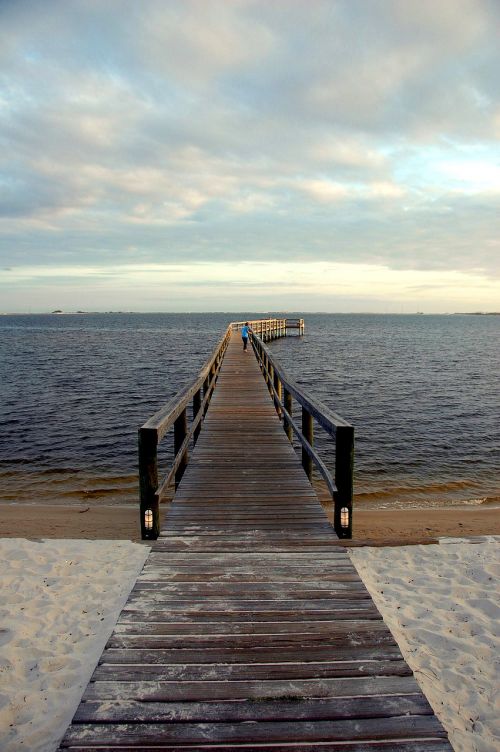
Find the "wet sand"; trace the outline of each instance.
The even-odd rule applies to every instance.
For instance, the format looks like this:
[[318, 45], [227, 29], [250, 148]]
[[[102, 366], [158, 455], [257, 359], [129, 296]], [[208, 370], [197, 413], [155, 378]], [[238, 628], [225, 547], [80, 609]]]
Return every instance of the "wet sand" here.
[[[397, 545], [434, 542], [440, 537], [463, 537], [489, 535], [500, 535], [500, 509], [492, 507], [450, 507], [437, 509], [377, 510], [354, 510], [354, 528], [353, 543], [365, 545]], [[46, 538], [69, 538], [95, 540], [123, 540], [140, 541], [138, 508], [131, 506], [75, 506], [20, 504], [0, 504], [0, 537], [37, 539]], [[167, 511], [168, 504], [162, 507], [163, 516]], [[326, 508], [328, 516], [332, 510]]]

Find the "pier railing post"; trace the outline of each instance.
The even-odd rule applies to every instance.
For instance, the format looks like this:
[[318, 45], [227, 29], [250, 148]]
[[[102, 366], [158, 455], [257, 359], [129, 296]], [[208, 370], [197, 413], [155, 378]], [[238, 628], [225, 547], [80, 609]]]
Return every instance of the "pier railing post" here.
[[275, 370], [274, 374], [274, 378], [273, 382], [274, 384], [275, 394], [274, 399], [277, 412], [281, 418], [281, 409], [279, 403], [282, 398], [282, 386], [281, 381], [277, 372]]
[[[203, 385], [203, 397], [204, 397], [208, 394], [210, 383], [210, 379], [208, 375], [204, 380]], [[204, 407], [204, 415], [205, 415], [208, 409], [208, 402], [207, 402]]]
[[[305, 407], [302, 407], [302, 433], [304, 437], [311, 446], [313, 446], [314, 439], [313, 428], [313, 419], [311, 414], [307, 411]], [[313, 460], [304, 447], [302, 447], [302, 465], [310, 481], [312, 478]]]
[[350, 426], [338, 426], [336, 432], [335, 482], [337, 488], [337, 492], [334, 497], [334, 528], [339, 538], [352, 538], [352, 513], [353, 491], [354, 445], [354, 428]]
[[[194, 393], [193, 400], [193, 420], [195, 419], [199, 412], [201, 408], [202, 398], [202, 394], [201, 389]], [[194, 432], [193, 437], [193, 445], [196, 444], [199, 435], [201, 431], [201, 420]]]
[[268, 386], [270, 393], [274, 400], [273, 389], [272, 389], [274, 382], [274, 368], [272, 364], [268, 362]]
[[[284, 407], [288, 414], [292, 417], [292, 396], [290, 392], [284, 387]], [[284, 418], [284, 427], [287, 437], [291, 443], [293, 435], [293, 430], [291, 425], [285, 415]]]
[[157, 539], [160, 531], [159, 499], [155, 492], [158, 486], [158, 462], [157, 455], [158, 439], [156, 430], [139, 429], [139, 467], [140, 501], [141, 535], [142, 539]]
[[[188, 432], [187, 411], [185, 408], [174, 423], [174, 455], [176, 456], [180, 450]], [[179, 466], [175, 474], [175, 488], [177, 489], [186, 468], [188, 460], [188, 451], [186, 450], [182, 456]]]

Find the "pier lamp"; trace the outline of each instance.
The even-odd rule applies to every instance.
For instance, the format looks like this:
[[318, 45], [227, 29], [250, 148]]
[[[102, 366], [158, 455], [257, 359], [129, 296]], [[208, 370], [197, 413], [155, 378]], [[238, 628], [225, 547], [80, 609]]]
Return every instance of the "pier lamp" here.
[[144, 522], [145, 530], [150, 531], [153, 529], [153, 511], [150, 509], [146, 509], [144, 515]]
[[342, 507], [340, 511], [340, 523], [342, 528], [347, 529], [349, 526], [349, 509], [346, 507]]

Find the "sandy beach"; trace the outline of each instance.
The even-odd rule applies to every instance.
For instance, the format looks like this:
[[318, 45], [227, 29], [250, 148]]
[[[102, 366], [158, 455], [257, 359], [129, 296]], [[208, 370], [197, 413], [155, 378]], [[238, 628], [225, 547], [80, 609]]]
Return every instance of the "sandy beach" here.
[[[436, 542], [439, 537], [462, 537], [488, 535], [500, 535], [500, 509], [495, 507], [467, 506], [426, 509], [388, 510], [354, 510], [354, 531], [353, 544], [394, 545]], [[22, 537], [30, 539], [49, 538], [80, 538], [92, 540], [123, 540], [140, 541], [138, 508], [133, 506], [90, 506], [86, 505], [74, 506], [22, 504], [0, 504], [0, 537]], [[328, 516], [332, 513], [331, 504], [324, 504]], [[168, 512], [168, 503], [162, 506], [162, 516]]]
[[498, 691], [500, 672], [500, 598], [500, 538], [490, 537], [485, 543], [472, 544], [444, 538], [438, 546], [410, 546], [395, 548], [359, 548], [351, 551], [351, 558], [395, 638], [422, 689], [447, 731], [455, 752], [497, 752], [500, 748], [500, 697]]
[[[0, 556], [2, 592], [0, 599], [0, 750], [7, 752], [29, 749], [33, 752], [54, 752], [72, 716], [117, 618], [150, 549], [140, 538], [136, 506], [80, 506], [0, 504]], [[495, 507], [468, 507], [419, 510], [356, 510], [351, 557], [427, 697], [446, 728], [456, 752], [496, 752], [500, 747], [500, 705], [495, 693], [498, 682], [499, 614], [500, 546], [500, 513]], [[331, 504], [324, 502], [325, 511], [331, 516]], [[168, 503], [162, 507], [163, 516], [168, 513]]]
[[0, 611], [0, 749], [4, 752], [54, 752], [68, 725], [114, 625], [148, 553], [150, 548], [126, 541], [101, 541], [71, 540], [29, 541], [22, 539], [2, 539], [0, 543], [1, 579]]
[[[54, 752], [78, 705], [83, 692], [122, 607], [150, 548], [127, 541], [2, 539], [0, 543], [0, 559], [2, 587], [0, 605], [0, 750], [7, 752], [28, 749], [32, 752]], [[455, 752], [497, 752], [500, 747], [500, 708], [497, 691], [498, 685], [499, 612], [500, 539], [492, 536], [474, 544], [462, 539], [443, 539], [439, 545], [388, 547], [360, 547], [351, 551], [352, 558], [420, 684], [448, 732]]]

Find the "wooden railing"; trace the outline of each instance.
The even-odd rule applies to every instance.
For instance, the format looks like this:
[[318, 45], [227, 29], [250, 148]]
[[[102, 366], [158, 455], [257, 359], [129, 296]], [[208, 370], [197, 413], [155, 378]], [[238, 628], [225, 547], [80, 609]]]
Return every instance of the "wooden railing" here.
[[[353, 461], [354, 453], [354, 430], [352, 426], [319, 402], [307, 396], [285, 373], [275, 361], [264, 343], [286, 335], [287, 319], [263, 319], [252, 321], [232, 322], [192, 384], [182, 390], [144, 424], [139, 430], [139, 469], [141, 532], [143, 539], [156, 539], [160, 531], [160, 518], [159, 505], [173, 482], [178, 486], [188, 463], [190, 446], [195, 445], [214, 390], [220, 369], [232, 332], [248, 323], [250, 327], [250, 338], [265, 379], [289, 440], [296, 435], [302, 447], [302, 465], [310, 480], [314, 465], [327, 485], [334, 502], [334, 526], [339, 538], [350, 538], [352, 534]], [[314, 419], [335, 441], [335, 480], [314, 448]], [[170, 469], [160, 484], [158, 464], [158, 444], [173, 427], [174, 456]], [[301, 429], [294, 420], [292, 413], [293, 398], [300, 404], [302, 413]], [[295, 320], [301, 324], [295, 327], [303, 331], [303, 320]], [[192, 403], [192, 416], [187, 410]]]
[[[353, 469], [354, 463], [354, 427], [320, 402], [309, 397], [284, 371], [276, 362], [253, 327], [251, 337], [252, 344], [279, 416], [283, 423], [284, 429], [290, 441], [296, 436], [302, 447], [302, 466], [311, 481], [314, 464], [331, 493], [334, 504], [334, 528], [339, 538], [352, 538]], [[334, 479], [314, 448], [314, 421], [335, 440], [335, 475]], [[301, 407], [301, 428], [292, 416], [294, 398]]]
[[[247, 323], [267, 342], [286, 335], [286, 319], [263, 319], [249, 322], [232, 322], [192, 384], [181, 391], [147, 421], [139, 430], [139, 473], [141, 532], [143, 539], [156, 539], [160, 531], [160, 518], [159, 505], [174, 481], [176, 489], [188, 464], [190, 444], [195, 445], [201, 429], [201, 424], [211, 399], [221, 365], [232, 331], [240, 328]], [[172, 427], [174, 434], [174, 457], [171, 467], [163, 480], [159, 482], [158, 453], [158, 445]], [[192, 400], [192, 416], [190, 426], [188, 408]]]
[[271, 341], [286, 335], [288, 319], [279, 319], [275, 318], [273, 319], [249, 320], [248, 321], [232, 322], [231, 326], [235, 329], [239, 329], [247, 323], [255, 333], [265, 342]]
[[[207, 410], [216, 382], [224, 354], [231, 335], [232, 328], [230, 324], [218, 344], [192, 384], [181, 391], [147, 421], [139, 430], [139, 470], [141, 533], [143, 539], [157, 539], [160, 529], [159, 504], [173, 480], [177, 488], [187, 465], [190, 440], [195, 444], [201, 429], [201, 422]], [[174, 431], [174, 457], [172, 466], [160, 485], [158, 474], [158, 444], [172, 426]], [[192, 424], [188, 427], [188, 405], [192, 400]]]

